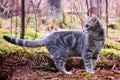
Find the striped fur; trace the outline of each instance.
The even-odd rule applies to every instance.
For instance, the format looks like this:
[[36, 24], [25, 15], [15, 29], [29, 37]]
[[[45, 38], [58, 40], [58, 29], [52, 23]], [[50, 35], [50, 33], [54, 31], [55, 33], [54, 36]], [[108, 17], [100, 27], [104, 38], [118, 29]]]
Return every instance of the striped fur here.
[[44, 41], [40, 40], [34, 40], [36, 41], [28, 40], [20, 39], [9, 37], [5, 35], [2, 37], [7, 41], [13, 44], [26, 47], [31, 47], [32, 48], [44, 46]]
[[65, 66], [64, 68], [67, 59], [74, 56], [82, 56], [84, 63], [85, 69], [86, 67], [87, 72], [94, 73], [94, 69], [96, 65], [97, 60], [101, 50], [104, 44], [105, 38], [105, 33], [102, 25], [100, 21], [97, 17], [90, 17], [84, 22], [83, 27], [83, 32], [79, 31], [61, 31], [55, 32], [51, 34], [47, 37], [41, 40], [32, 41], [28, 40], [18, 39], [9, 37], [5, 35], [3, 37], [5, 40], [13, 44], [20, 45], [18, 46], [33, 47], [33, 48], [36, 47], [46, 46], [46, 47], [50, 53], [51, 57], [54, 61], [57, 68], [59, 70], [67, 74], [73, 74], [70, 72], [66, 71]]

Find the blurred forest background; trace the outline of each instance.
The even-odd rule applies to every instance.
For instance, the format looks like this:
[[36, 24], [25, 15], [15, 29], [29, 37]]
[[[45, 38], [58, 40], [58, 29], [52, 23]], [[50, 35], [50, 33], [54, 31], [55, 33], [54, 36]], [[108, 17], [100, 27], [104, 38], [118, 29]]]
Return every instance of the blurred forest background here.
[[[104, 80], [120, 80], [120, 32], [119, 34], [120, 28], [120, 0], [0, 0], [0, 80], [20, 80], [73, 80], [81, 80], [79, 79], [86, 80], [99, 80], [97, 79]], [[59, 72], [54, 72], [51, 68], [51, 67], [55, 67], [52, 61], [49, 57], [48, 51], [44, 47], [42, 48], [30, 49], [23, 47], [21, 47], [10, 44], [3, 40], [2, 36], [5, 34], [14, 37], [24, 39], [34, 40], [37, 39], [41, 39], [45, 37], [54, 31], [69, 30], [78, 30], [82, 31], [82, 23], [86, 20], [86, 16], [92, 16], [90, 15], [94, 14], [98, 16], [101, 20], [103, 24], [106, 31], [106, 40], [104, 48], [101, 53], [96, 70], [96, 75], [89, 74], [82, 70], [77, 74], [69, 75], [65, 75]], [[74, 59], [68, 60], [68, 63], [66, 65], [67, 69], [70, 70], [72, 69], [73, 73], [76, 73], [77, 69], [73, 69], [73, 67], [78, 68], [84, 69], [83, 67], [83, 63], [78, 58]]]
[[[48, 27], [59, 28], [66, 28], [73, 29], [81, 27], [81, 24], [85, 15], [87, 15], [89, 16], [94, 13], [95, 14], [102, 20], [106, 27], [107, 28], [108, 26], [114, 28], [119, 28], [120, 16], [120, 0], [83, 0], [85, 1], [79, 0], [41, 0], [20, 0], [0, 0], [0, 7], [1, 25], [0, 23], [1, 28], [10, 28], [7, 30], [11, 30], [11, 32], [12, 34], [14, 30], [17, 37], [17, 31], [20, 27], [22, 29], [21, 35], [21, 39], [24, 33], [24, 29], [25, 27], [29, 28], [31, 27], [38, 31], [42, 29], [39, 29], [45, 27], [49, 29]], [[7, 24], [4, 24], [1, 19], [8, 19]], [[52, 25], [48, 25], [48, 24], [52, 22]], [[79, 25], [74, 25], [77, 23]], [[45, 24], [44, 26], [41, 24]], [[23, 24], [22, 26], [21, 21]], [[21, 19], [22, 17], [22, 20]]]

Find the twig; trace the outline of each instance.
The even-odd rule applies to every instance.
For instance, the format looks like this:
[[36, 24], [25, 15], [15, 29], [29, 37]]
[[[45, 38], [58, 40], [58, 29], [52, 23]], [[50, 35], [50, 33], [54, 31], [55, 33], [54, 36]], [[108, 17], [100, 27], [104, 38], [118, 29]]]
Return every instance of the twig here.
[[74, 2], [73, 1], [73, 5], [77, 14], [77, 15], [83, 24], [83, 20], [80, 16], [77, 10], [77, 8]]
[[112, 68], [112, 71], [115, 73], [120, 74], [120, 70], [115, 70], [116, 64], [117, 63], [115, 63]]
[[40, 0], [37, 6], [38, 9], [41, 3], [41, 0]]
[[33, 9], [35, 15], [35, 19], [36, 31], [35, 35], [33, 39], [34, 40], [36, 38], [37, 34], [37, 25], [38, 27], [37, 21], [36, 10], [34, 6], [33, 0], [31, 0], [31, 2]]

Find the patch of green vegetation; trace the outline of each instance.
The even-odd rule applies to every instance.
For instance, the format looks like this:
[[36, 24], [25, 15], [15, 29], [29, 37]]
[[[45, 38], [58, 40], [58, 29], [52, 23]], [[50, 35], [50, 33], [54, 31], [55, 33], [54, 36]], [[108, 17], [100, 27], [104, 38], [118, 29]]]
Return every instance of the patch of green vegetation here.
[[120, 23], [115, 23], [114, 26], [115, 24], [115, 29], [120, 29]]
[[76, 28], [78, 24], [77, 21], [76, 16], [72, 15], [71, 14], [71, 19], [67, 18], [67, 15], [64, 11], [63, 14], [63, 20], [62, 20], [66, 27], [66, 28], [71, 29], [72, 29]]
[[33, 14], [28, 14], [27, 17], [31, 19], [35, 19], [35, 15]]
[[16, 16], [18, 17], [13, 17], [13, 22], [12, 22], [15, 27], [16, 25], [17, 23], [17, 27], [20, 27], [21, 25], [21, 20], [20, 16]]
[[36, 72], [39, 76], [43, 76], [43, 71], [37, 70]]
[[77, 24], [78, 25], [76, 21], [75, 22], [75, 18], [73, 16], [72, 20], [66, 20], [65, 23], [66, 27], [70, 29], [72, 29], [76, 28]]
[[41, 54], [48, 55], [48, 50], [47, 52], [46, 48], [43, 48], [39, 49], [41, 48], [34, 49], [22, 47], [17, 46], [7, 43], [2, 44], [4, 43], [0, 44], [0, 56], [3, 57], [7, 56], [8, 55], [13, 53], [17, 53], [21, 54], [26, 57], [28, 58], [31, 57], [35, 57], [37, 54]]
[[120, 50], [120, 44], [114, 41], [108, 40], [107, 39], [105, 44], [107, 48], [113, 49]]
[[4, 19], [2, 19], [2, 24], [4, 25], [8, 25], [9, 27], [11, 20], [8, 18]]
[[66, 23], [66, 27], [70, 29], [74, 29], [77, 25], [77, 23], [75, 22], [69, 21], [71, 20], [66, 20], [65, 25]]
[[[0, 35], [4, 34], [2, 33], [2, 29], [0, 29]], [[2, 38], [2, 36], [0, 36], [0, 41]]]
[[62, 15], [63, 15], [63, 19], [62, 17], [63, 20], [62, 20], [65, 24], [65, 22], [67, 19], [67, 15], [64, 11]]
[[40, 36], [38, 32], [36, 33], [37, 32], [33, 29], [29, 28], [27, 28], [25, 32], [25, 39], [32, 39], [36, 36], [34, 35], [37, 34], [36, 37], [37, 38]]
[[116, 39], [120, 40], [120, 36], [119, 32], [120, 30], [116, 29], [117, 30], [109, 28], [108, 31], [108, 36], [114, 39]]
[[92, 76], [94, 74], [88, 73], [83, 73], [81, 72], [80, 71], [79, 76], [85, 76], [87, 78]]
[[108, 59], [120, 60], [120, 50], [112, 49], [103, 49], [101, 53], [101, 57], [104, 57]]

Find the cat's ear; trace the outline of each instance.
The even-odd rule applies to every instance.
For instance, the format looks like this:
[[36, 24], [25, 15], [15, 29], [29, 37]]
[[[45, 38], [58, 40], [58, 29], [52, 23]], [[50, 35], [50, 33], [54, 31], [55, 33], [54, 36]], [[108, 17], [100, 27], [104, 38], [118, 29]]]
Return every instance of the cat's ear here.
[[98, 24], [98, 19], [96, 15], [94, 14], [92, 14], [92, 18], [96, 24], [97, 22]]

